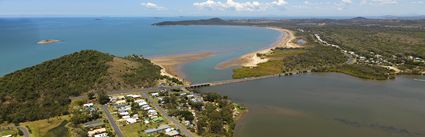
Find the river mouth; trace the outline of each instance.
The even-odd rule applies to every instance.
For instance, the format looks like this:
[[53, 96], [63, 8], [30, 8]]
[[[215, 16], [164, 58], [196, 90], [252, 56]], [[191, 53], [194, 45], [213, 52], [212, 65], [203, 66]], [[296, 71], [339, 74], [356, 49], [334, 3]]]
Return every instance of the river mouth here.
[[399, 76], [396, 80], [382, 81], [377, 81], [363, 80], [342, 74], [330, 73], [311, 73], [301, 75], [264, 79], [214, 87], [209, 87], [201, 90], [205, 92], [216, 92], [230, 97], [231, 99], [248, 107], [249, 111], [238, 124], [236, 129], [235, 136], [239, 137], [274, 136], [315, 137], [350, 137], [369, 136], [378, 137], [399, 136], [414, 137], [425, 136], [425, 104], [425, 83], [414, 79], [424, 79], [424, 76]]

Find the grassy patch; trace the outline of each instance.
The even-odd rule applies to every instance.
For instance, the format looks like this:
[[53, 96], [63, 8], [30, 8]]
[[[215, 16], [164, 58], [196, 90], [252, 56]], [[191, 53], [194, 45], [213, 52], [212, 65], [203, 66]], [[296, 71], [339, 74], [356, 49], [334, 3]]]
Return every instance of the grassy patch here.
[[263, 58], [268, 58], [270, 61], [264, 63], [260, 63], [257, 67], [244, 67], [236, 69], [233, 70], [233, 78], [237, 79], [249, 77], [255, 77], [269, 75], [278, 74], [283, 72], [284, 68], [284, 64], [282, 60], [289, 57], [305, 53], [307, 51], [303, 49], [284, 49], [278, 48], [273, 50], [270, 54], [266, 54], [260, 55], [259, 56]]
[[237, 79], [249, 77], [256, 77], [260, 76], [271, 75], [275, 74], [282, 73], [283, 69], [283, 62], [279, 60], [274, 60], [258, 64], [258, 66], [256, 67], [251, 68], [247, 67], [244, 67], [236, 69], [233, 70], [233, 78]]
[[56, 134], [54, 133], [59, 133], [59, 135], [63, 136], [66, 136], [66, 134], [60, 134], [63, 133], [67, 133], [67, 130], [65, 126], [68, 120], [69, 120], [69, 116], [62, 116], [60, 117], [56, 117], [48, 119], [45, 119], [31, 122], [27, 122], [20, 124], [27, 127], [28, 127], [31, 135], [29, 136], [34, 137], [43, 137], [48, 136], [46, 137], [54, 136], [58, 136], [58, 134]]
[[58, 126], [51, 129], [47, 132], [46, 137], [55, 137], [59, 135], [64, 136], [62, 137], [68, 136], [68, 128], [66, 126], [69, 122], [66, 120], [65, 120], [61, 122], [62, 123], [58, 125]]
[[5, 125], [0, 125], [0, 136], [2, 136], [11, 135], [15, 137], [16, 136], [18, 136], [18, 129], [14, 126], [12, 125], [14, 124], [3, 124]]
[[138, 137], [140, 135], [139, 132], [144, 132], [140, 129], [142, 129], [141, 123], [133, 123], [135, 124], [124, 125], [126, 126], [121, 126], [120, 128], [122, 131], [125, 137]]
[[264, 56], [264, 57], [272, 59], [281, 59], [286, 58], [292, 56], [299, 55], [297, 54], [302, 54], [306, 52], [306, 50], [302, 49], [281, 49], [277, 48], [279, 49], [274, 49], [271, 54], [267, 55]]

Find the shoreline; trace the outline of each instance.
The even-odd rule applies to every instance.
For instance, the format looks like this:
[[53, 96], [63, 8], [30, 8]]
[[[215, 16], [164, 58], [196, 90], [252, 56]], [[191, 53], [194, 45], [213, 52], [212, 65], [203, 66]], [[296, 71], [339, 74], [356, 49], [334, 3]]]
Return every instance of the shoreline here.
[[232, 67], [236, 67], [240, 66], [245, 67], [256, 67], [258, 64], [263, 63], [268, 61], [268, 59], [258, 57], [257, 54], [265, 54], [270, 53], [273, 49], [281, 47], [284, 48], [300, 48], [304, 47], [291, 42], [296, 38], [293, 31], [287, 29], [275, 27], [265, 27], [263, 28], [275, 30], [281, 32], [281, 36], [280, 37], [277, 41], [273, 43], [271, 47], [269, 47], [249, 53], [245, 54], [238, 58], [228, 60], [220, 63], [215, 66], [215, 69], [219, 70], [223, 70]]
[[184, 54], [172, 55], [164, 56], [149, 58], [152, 62], [153, 63], [161, 67], [161, 75], [163, 75], [175, 78], [181, 81], [186, 84], [188, 84], [191, 82], [188, 80], [186, 80], [186, 77], [182, 70], [183, 65], [196, 61], [215, 55], [211, 52], [201, 52], [199, 53], [194, 53]]

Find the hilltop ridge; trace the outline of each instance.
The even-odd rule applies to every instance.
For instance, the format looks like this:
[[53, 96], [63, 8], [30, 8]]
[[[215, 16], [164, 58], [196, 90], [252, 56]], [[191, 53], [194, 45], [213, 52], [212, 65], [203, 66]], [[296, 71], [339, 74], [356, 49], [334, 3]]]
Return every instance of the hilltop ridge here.
[[5, 121], [12, 122], [16, 122], [29, 121], [47, 118], [68, 113], [67, 107], [71, 102], [70, 97], [77, 96], [90, 92], [96, 93], [120, 89], [149, 87], [157, 85], [159, 80], [163, 78], [160, 73], [161, 68], [142, 57], [134, 55], [126, 57], [119, 57], [104, 53], [92, 50], [85, 50], [74, 53], [14, 72], [6, 75], [0, 79], [0, 111], [0, 123]]

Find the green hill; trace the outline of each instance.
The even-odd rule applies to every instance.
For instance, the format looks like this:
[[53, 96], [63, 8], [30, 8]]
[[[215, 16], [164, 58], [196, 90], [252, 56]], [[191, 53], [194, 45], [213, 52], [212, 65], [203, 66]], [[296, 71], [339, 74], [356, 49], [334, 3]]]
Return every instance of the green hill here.
[[0, 80], [0, 123], [5, 121], [12, 122], [17, 122], [42, 119], [63, 114], [67, 114], [68, 104], [72, 101], [68, 98], [72, 96], [77, 96], [90, 91], [109, 91], [115, 89], [146, 87], [152, 86], [156, 84], [158, 79], [163, 78], [160, 74], [160, 67], [155, 65], [148, 60], [137, 56], [131, 56], [122, 58], [92, 50], [85, 50], [61, 57], [32, 67], [26, 68], [4, 76]]

